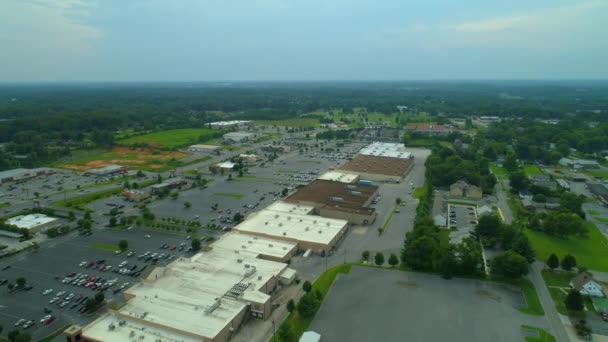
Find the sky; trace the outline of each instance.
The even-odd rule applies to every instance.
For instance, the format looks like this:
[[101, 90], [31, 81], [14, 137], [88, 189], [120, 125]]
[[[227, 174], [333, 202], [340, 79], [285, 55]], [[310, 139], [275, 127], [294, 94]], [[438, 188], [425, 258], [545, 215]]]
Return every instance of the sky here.
[[141, 81], [334, 80], [478, 80], [608, 79], [608, 0], [279, 0], [0, 0], [0, 82]]

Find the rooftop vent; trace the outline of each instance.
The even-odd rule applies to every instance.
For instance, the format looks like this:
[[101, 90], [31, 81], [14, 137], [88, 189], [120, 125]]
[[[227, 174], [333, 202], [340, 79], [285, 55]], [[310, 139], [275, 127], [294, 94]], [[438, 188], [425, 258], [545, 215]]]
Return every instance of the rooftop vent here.
[[283, 236], [286, 236], [286, 232], [283, 232]]
[[243, 261], [243, 259], [237, 259], [237, 263], [242, 263]]
[[279, 218], [279, 215], [277, 214], [275, 214], [274, 218]]
[[269, 247], [272, 248], [273, 246], [273, 244], [269, 244]]
[[306, 226], [305, 231], [309, 231], [309, 227], [307, 227]]
[[319, 230], [318, 233], [321, 234], [322, 232], [322, 230]]
[[246, 249], [246, 246], [244, 245], [241, 246], [243, 247], [241, 248]]
[[251, 244], [254, 242], [250, 240], [249, 239], [248, 243]]

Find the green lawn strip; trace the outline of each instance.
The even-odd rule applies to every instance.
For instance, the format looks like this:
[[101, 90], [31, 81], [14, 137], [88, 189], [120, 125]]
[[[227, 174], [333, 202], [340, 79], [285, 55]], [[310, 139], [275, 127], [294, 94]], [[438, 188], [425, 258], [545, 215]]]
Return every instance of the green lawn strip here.
[[231, 197], [236, 199], [240, 199], [245, 196], [243, 194], [233, 193], [229, 193], [217, 192], [212, 195], [219, 196]]
[[425, 191], [425, 187], [423, 185], [422, 187], [416, 188], [413, 193], [412, 196], [414, 198], [418, 199], [423, 195]]
[[530, 280], [522, 278], [523, 279], [503, 281], [506, 283], [513, 286], [519, 288], [522, 292], [526, 300], [527, 307], [516, 308], [520, 311], [526, 314], [533, 315], [537, 315], [541, 316], [544, 315], [544, 311], [538, 296], [535, 288], [533, 284]]
[[600, 213], [598, 211], [592, 210], [587, 211], [590, 212], [588, 213], [594, 216], [600, 215]]
[[379, 230], [379, 234], [382, 235], [388, 226], [395, 212], [395, 210], [400, 206], [397, 204], [396, 203], [390, 212], [384, 223], [380, 228]]
[[114, 252], [114, 251], [119, 250], [119, 247], [115, 245], [106, 244], [100, 243], [96, 243], [87, 247], [87, 249], [95, 249], [106, 250]]
[[594, 218], [598, 221], [604, 223], [608, 223], [608, 219], [598, 216], [593, 215]]
[[571, 254], [576, 258], [578, 265], [586, 267], [592, 270], [603, 271], [608, 271], [608, 242], [605, 237], [601, 234], [595, 225], [587, 223], [589, 229], [588, 238], [583, 238], [577, 237], [561, 238], [553, 237], [543, 233], [527, 229], [524, 232], [532, 244], [538, 259], [542, 261], [547, 260], [550, 254], [554, 253], [561, 259], [567, 254]]
[[508, 179], [509, 174], [507, 170], [503, 167], [500, 167], [493, 163], [490, 164], [490, 169], [495, 176], [500, 180], [501, 179]]
[[[118, 140], [118, 145], [129, 146], [135, 144], [145, 144], [156, 145], [162, 148], [172, 149], [177, 147], [199, 143], [199, 142], [209, 140], [213, 138], [213, 134], [218, 134], [217, 130], [202, 128], [186, 128], [184, 129], [175, 129], [132, 136], [131, 137]], [[201, 139], [203, 137], [207, 136], [207, 139]]]
[[521, 325], [521, 328], [525, 330], [535, 331], [538, 335], [538, 337], [525, 336], [525, 341], [528, 342], [554, 342], [556, 341], [555, 337], [550, 334], [546, 331], [540, 328], [535, 327], [527, 325]]
[[525, 176], [533, 175], [534, 174], [542, 174], [542, 172], [537, 166], [533, 165], [525, 165], [523, 168], [523, 169]]
[[[343, 264], [331, 268], [321, 274], [313, 284], [312, 289], [313, 292], [317, 290], [321, 292], [325, 298], [330, 288], [338, 273], [348, 274], [350, 272], [352, 265], [350, 264]], [[296, 309], [294, 310], [282, 324], [290, 323], [292, 328], [293, 334], [296, 337], [295, 340], [299, 339], [303, 333], [307, 330], [314, 318], [314, 315], [310, 317], [306, 318], [300, 316]], [[274, 341], [274, 337], [273, 335], [269, 341]], [[275, 339], [279, 340], [278, 334]], [[277, 331], [280, 329], [277, 326]]]
[[552, 271], [550, 270], [543, 270], [542, 273], [543, 278], [556, 307], [558, 312], [565, 315], [576, 316], [582, 318], [586, 317], [584, 312], [572, 312], [567, 309], [564, 302], [570, 288], [569, 284], [572, 278], [576, 276], [576, 273], [557, 270]]
[[0, 203], [0, 208], [2, 208], [10, 206], [10, 203], [8, 202], [3, 202], [5, 203]]

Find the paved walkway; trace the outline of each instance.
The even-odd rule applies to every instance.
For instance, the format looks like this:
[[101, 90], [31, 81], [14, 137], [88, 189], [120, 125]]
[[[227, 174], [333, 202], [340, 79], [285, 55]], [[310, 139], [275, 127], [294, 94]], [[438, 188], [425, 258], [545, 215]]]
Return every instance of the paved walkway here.
[[569, 335], [564, 326], [564, 321], [560, 314], [558, 313], [556, 308], [543, 279], [541, 273], [544, 267], [543, 263], [537, 261], [531, 265], [531, 270], [529, 277], [535, 287], [546, 316], [548, 323], [551, 328], [551, 332], [556, 339], [557, 342], [564, 342], [571, 341]]

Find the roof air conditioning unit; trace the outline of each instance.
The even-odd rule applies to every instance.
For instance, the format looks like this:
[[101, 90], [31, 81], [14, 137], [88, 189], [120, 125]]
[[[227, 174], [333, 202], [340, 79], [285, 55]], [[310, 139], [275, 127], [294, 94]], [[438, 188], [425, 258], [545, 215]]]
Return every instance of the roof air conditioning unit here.
[[322, 232], [322, 230], [319, 230], [318, 233], [321, 234]]
[[241, 248], [246, 249], [246, 246], [244, 245], [241, 246], [243, 247]]
[[244, 261], [241, 259], [237, 259], [237, 263], [241, 263]]
[[286, 232], [283, 232], [283, 236], [286, 236]]
[[272, 248], [273, 246], [273, 244], [269, 244], [269, 247]]

